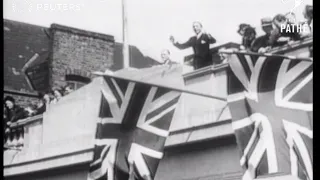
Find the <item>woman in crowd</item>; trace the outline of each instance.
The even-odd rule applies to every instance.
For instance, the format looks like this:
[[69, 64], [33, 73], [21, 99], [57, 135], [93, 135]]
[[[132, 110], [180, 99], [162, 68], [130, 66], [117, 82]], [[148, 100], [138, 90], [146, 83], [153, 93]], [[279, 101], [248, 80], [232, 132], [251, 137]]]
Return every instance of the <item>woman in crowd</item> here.
[[256, 38], [256, 33], [255, 29], [248, 24], [247, 24], [244, 23], [239, 25], [238, 33], [242, 36], [242, 45], [241, 49], [246, 50], [251, 50], [252, 43], [253, 43]]
[[19, 106], [15, 104], [15, 100], [11, 96], [7, 96], [5, 99], [5, 105], [8, 110], [8, 122], [12, 123], [17, 121], [19, 120], [27, 117], [27, 114], [24, 109]]
[[54, 98], [51, 102], [54, 104], [58, 102], [62, 97], [62, 93], [63, 94], [61, 89], [57, 88], [53, 89], [53, 92]]
[[70, 85], [66, 85], [64, 88], [64, 94], [62, 95], [67, 95], [71, 93], [72, 91], [73, 93], [73, 90], [71, 86]]
[[46, 109], [47, 105], [46, 107], [47, 100], [45, 100], [44, 96], [46, 95], [44, 95], [40, 100], [39, 98], [36, 108], [36, 115], [43, 114], [46, 110]]
[[[4, 100], [5, 101], [5, 105], [8, 111], [7, 116], [8, 122], [7, 120], [7, 125], [9, 128], [11, 124], [18, 121], [18, 120], [23, 119], [27, 117], [27, 113], [24, 109], [17, 105], [16, 104], [14, 98], [10, 96], [6, 96]], [[23, 133], [23, 129], [22, 127], [15, 130], [13, 130], [18, 132], [16, 133]], [[11, 136], [10, 138], [12, 138]]]
[[30, 103], [30, 105], [25, 108], [25, 110], [27, 114], [28, 117], [31, 117], [35, 115], [36, 113], [36, 106], [34, 104]]

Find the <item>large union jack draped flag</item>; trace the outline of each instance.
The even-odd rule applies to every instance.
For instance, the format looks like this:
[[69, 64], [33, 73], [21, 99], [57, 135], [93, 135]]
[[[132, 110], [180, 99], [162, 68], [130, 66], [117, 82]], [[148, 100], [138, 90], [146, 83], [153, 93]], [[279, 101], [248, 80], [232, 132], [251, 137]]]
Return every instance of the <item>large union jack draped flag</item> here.
[[91, 162], [88, 179], [95, 180], [128, 180], [129, 176], [130, 164], [133, 165], [135, 179], [144, 179], [144, 177], [154, 178], [159, 161], [163, 156], [163, 152], [165, 141], [169, 134], [169, 129], [177, 103], [179, 100], [181, 92], [174, 91], [168, 88], [158, 87], [145, 83], [134, 82], [119, 78], [108, 76], [104, 76], [101, 90], [102, 94], [100, 110], [100, 114], [101, 120], [97, 123], [97, 128], [93, 161]]
[[249, 180], [257, 177], [275, 173], [292, 175], [303, 180], [313, 180], [313, 114], [313, 63], [299, 60], [295, 60], [285, 59], [281, 57], [265, 57], [257, 55], [236, 54], [232, 54], [229, 61], [230, 69], [228, 79], [228, 101], [233, 121], [232, 124], [236, 137], [238, 146], [241, 151], [240, 165], [245, 169], [243, 180]]

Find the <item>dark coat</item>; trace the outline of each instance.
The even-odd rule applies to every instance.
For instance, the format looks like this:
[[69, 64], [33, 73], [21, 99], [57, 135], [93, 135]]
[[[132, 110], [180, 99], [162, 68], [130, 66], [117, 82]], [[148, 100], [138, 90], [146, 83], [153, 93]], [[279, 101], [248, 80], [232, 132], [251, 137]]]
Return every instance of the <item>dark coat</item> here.
[[291, 40], [296, 41], [301, 39], [301, 37], [297, 30], [296, 29], [295, 27], [292, 32], [287, 32], [284, 30], [281, 32], [279, 28], [275, 28], [271, 33], [269, 41], [269, 44], [273, 47], [281, 46], [287, 43], [285, 42], [278, 42], [278, 39], [281, 37], [289, 37], [290, 39]]
[[17, 105], [16, 105], [12, 108], [14, 109], [9, 110], [8, 114], [8, 118], [11, 123], [12, 121], [12, 123], [17, 121], [21, 119], [23, 119], [27, 117], [27, 113], [24, 109]]
[[194, 58], [193, 63], [194, 69], [198, 69], [209, 65], [212, 65], [212, 55], [210, 52], [210, 44], [212, 44], [216, 42], [216, 39], [211, 36], [210, 34], [205, 34], [204, 32], [198, 40], [196, 36], [191, 37], [187, 42], [181, 44], [179, 43], [174, 43], [175, 46], [180, 49], [185, 49], [191, 47], [193, 48], [194, 54]]
[[36, 110], [36, 115], [38, 115], [43, 114], [46, 110], [46, 104], [44, 104]]

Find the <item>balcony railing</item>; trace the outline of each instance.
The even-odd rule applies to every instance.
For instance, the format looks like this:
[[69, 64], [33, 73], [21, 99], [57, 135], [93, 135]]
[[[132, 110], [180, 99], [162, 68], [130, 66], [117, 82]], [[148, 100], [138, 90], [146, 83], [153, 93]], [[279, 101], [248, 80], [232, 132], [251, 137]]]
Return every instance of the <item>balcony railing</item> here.
[[31, 134], [32, 132], [32, 126], [33, 128], [35, 124], [42, 124], [43, 114], [35, 116], [26, 118], [27, 119], [22, 119], [10, 125], [10, 132], [4, 135], [4, 150], [12, 149], [21, 150], [26, 144], [26, 142], [34, 141], [36, 139], [29, 139], [30, 132]]

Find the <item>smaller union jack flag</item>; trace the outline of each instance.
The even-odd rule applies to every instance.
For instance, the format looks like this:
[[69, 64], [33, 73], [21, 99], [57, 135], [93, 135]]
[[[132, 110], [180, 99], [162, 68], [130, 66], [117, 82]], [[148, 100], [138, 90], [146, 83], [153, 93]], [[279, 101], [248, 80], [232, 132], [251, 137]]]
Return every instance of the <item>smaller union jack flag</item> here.
[[160, 160], [163, 156], [164, 145], [169, 133], [169, 129], [181, 92], [174, 91], [167, 88], [157, 87], [144, 83], [133, 82], [119, 78], [104, 76], [103, 78], [101, 92], [102, 93], [100, 115], [101, 119], [97, 126], [94, 154], [93, 160], [90, 166], [88, 180], [127, 180], [129, 177], [129, 164], [133, 165], [135, 179], [143, 180], [146, 177], [154, 178]]
[[232, 54], [229, 60], [230, 70], [228, 73], [228, 102], [232, 117], [232, 124], [241, 153], [240, 165], [245, 169], [243, 180], [251, 180], [261, 176], [273, 174], [286, 174], [295, 176], [303, 180], [313, 180], [313, 115], [313, 63], [304, 61], [297, 59], [293, 60], [282, 57], [274, 56], [268, 57], [256, 55], [241, 54]]

